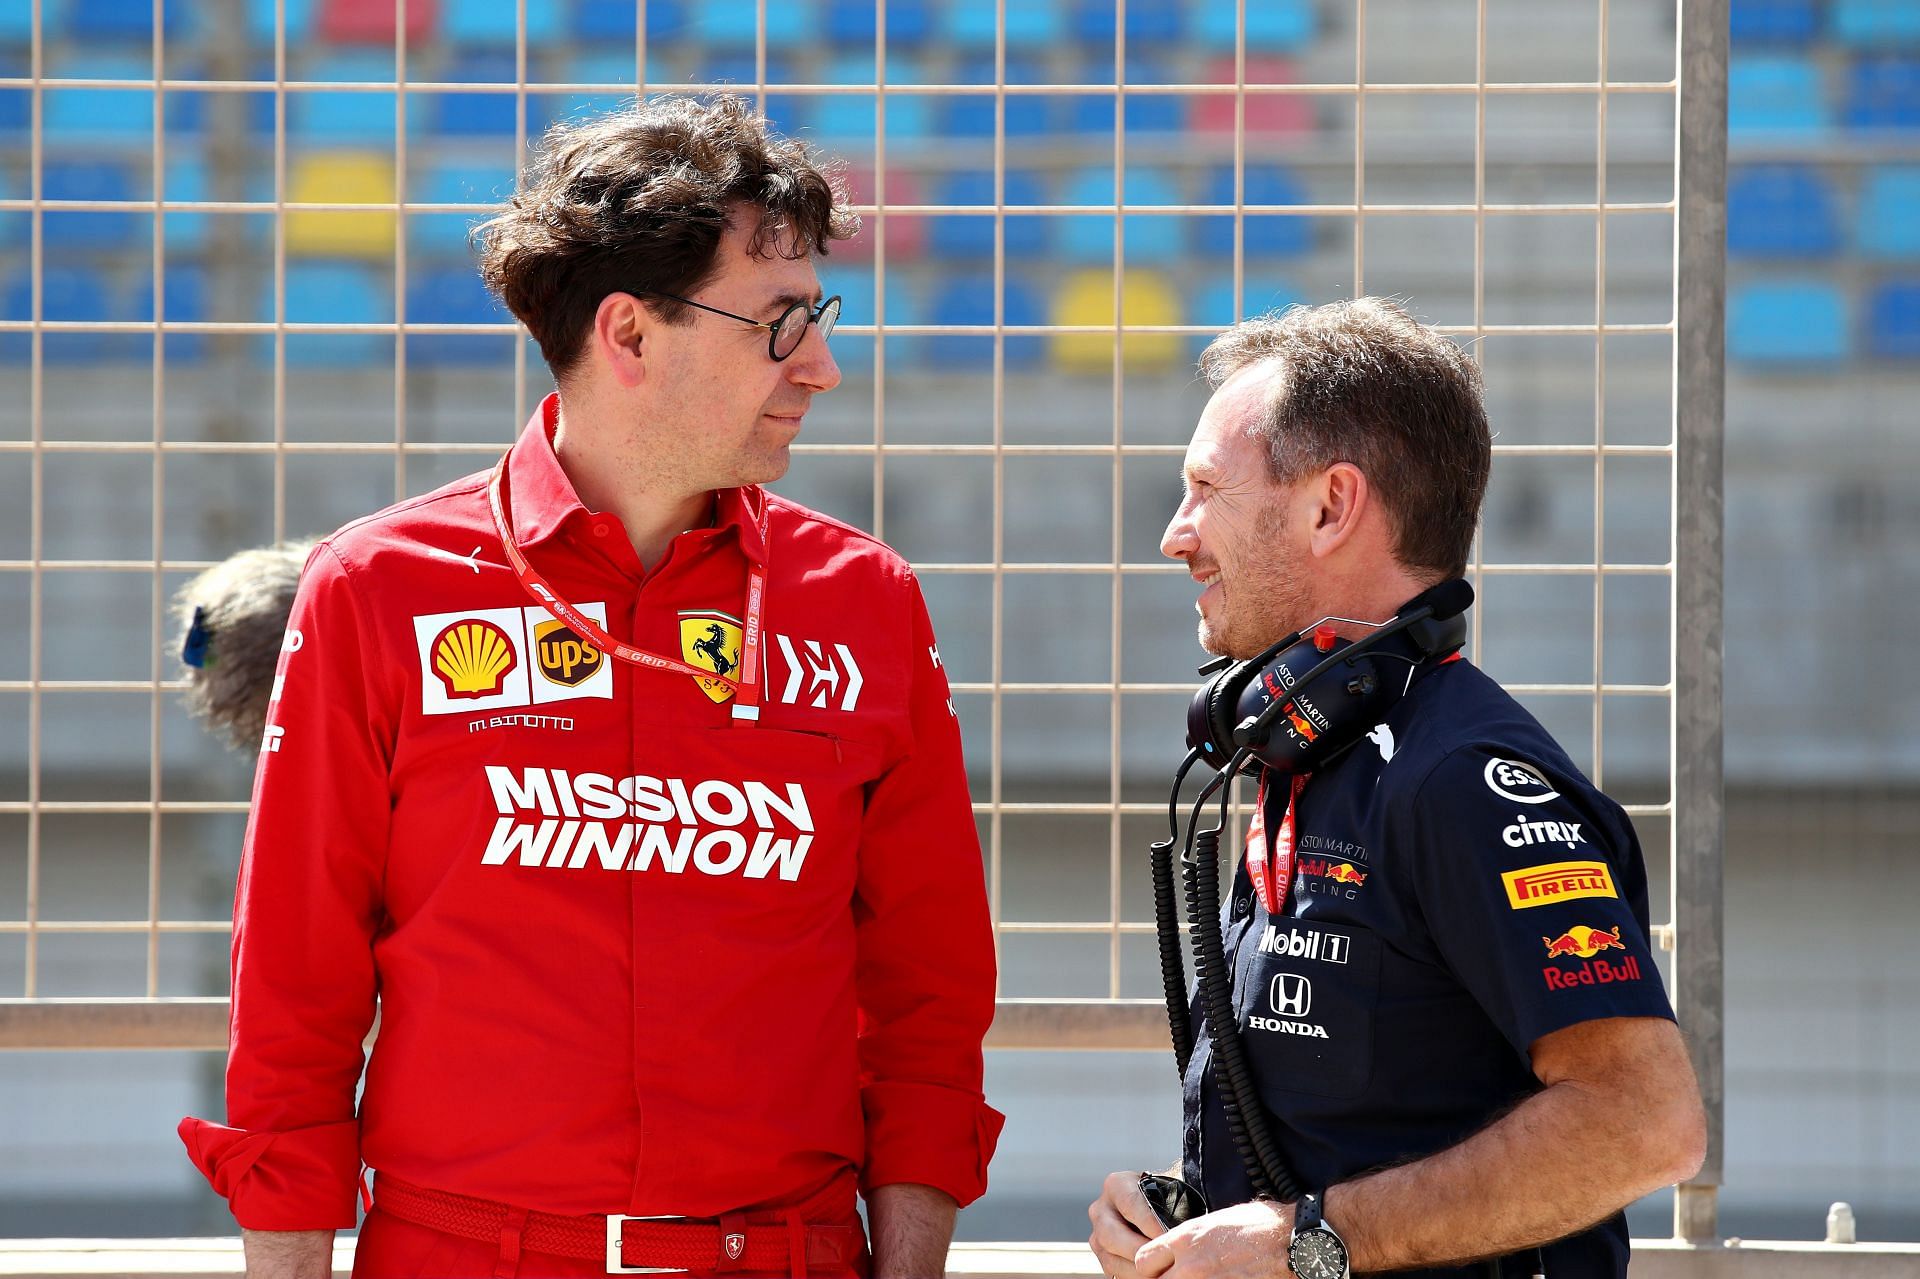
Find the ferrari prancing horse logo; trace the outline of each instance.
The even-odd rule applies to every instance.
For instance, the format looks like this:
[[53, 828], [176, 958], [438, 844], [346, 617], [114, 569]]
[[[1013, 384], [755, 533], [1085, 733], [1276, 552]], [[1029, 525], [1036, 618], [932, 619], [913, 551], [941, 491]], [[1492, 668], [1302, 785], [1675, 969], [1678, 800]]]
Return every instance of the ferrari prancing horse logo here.
[[[735, 678], [741, 659], [742, 630], [738, 619], [720, 612], [684, 612], [679, 615], [683, 658], [689, 663], [712, 671], [717, 675]], [[731, 699], [735, 689], [720, 680], [697, 678], [696, 683], [717, 704]]]

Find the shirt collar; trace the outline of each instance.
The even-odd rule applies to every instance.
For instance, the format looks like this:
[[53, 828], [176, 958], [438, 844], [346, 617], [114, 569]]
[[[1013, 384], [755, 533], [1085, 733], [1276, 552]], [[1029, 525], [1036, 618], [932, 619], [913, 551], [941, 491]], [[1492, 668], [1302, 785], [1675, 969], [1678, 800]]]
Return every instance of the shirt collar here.
[[[510, 518], [516, 540], [525, 548], [558, 535], [570, 521], [591, 518], [554, 453], [553, 438], [558, 422], [559, 401], [557, 393], [551, 393], [542, 400], [508, 454], [507, 468]], [[764, 563], [767, 549], [763, 533], [768, 496], [757, 484], [720, 490], [715, 494], [714, 527], [693, 532], [716, 537], [736, 537], [743, 553], [756, 563]]]

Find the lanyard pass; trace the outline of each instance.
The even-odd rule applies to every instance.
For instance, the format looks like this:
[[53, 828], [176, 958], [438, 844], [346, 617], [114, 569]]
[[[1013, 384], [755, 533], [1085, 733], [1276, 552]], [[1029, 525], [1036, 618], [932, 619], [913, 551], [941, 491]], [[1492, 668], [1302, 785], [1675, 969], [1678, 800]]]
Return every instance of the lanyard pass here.
[[1269, 774], [1263, 773], [1256, 802], [1256, 810], [1249, 827], [1246, 854], [1249, 875], [1269, 917], [1279, 917], [1287, 899], [1291, 883], [1295, 833], [1295, 816], [1299, 797], [1311, 774], [1293, 774], [1284, 817], [1275, 836], [1270, 842], [1266, 831], [1267, 793]]

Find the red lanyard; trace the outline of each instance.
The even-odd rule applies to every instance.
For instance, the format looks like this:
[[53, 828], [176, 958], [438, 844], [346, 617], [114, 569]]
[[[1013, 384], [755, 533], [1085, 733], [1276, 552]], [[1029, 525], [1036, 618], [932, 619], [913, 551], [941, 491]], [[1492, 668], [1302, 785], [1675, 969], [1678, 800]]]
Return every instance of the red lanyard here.
[[1278, 917], [1285, 902], [1291, 878], [1295, 835], [1295, 814], [1299, 797], [1311, 774], [1293, 774], [1285, 815], [1271, 849], [1265, 836], [1265, 817], [1268, 777], [1263, 773], [1256, 803], [1256, 810], [1249, 828], [1246, 854], [1249, 874], [1269, 916]]
[[621, 642], [559, 594], [527, 560], [512, 533], [505, 506], [505, 478], [509, 454], [503, 455], [490, 477], [488, 492], [493, 519], [507, 556], [523, 588], [540, 601], [550, 613], [605, 654], [637, 666], [677, 673], [724, 684], [735, 690], [731, 715], [737, 721], [755, 721], [759, 718], [762, 621], [766, 581], [765, 556], [770, 547], [767, 537], [767, 517], [764, 506], [758, 520], [764, 560], [750, 569], [746, 610], [742, 632], [740, 677], [736, 679]]

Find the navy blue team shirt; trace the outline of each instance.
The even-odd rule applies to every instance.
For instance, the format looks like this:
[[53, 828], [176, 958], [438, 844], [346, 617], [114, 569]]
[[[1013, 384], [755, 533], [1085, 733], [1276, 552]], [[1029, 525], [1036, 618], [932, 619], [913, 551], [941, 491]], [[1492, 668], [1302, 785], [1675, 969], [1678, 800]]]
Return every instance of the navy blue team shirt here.
[[[1649, 950], [1646, 874], [1637, 838], [1622, 808], [1592, 786], [1533, 716], [1466, 660], [1422, 667], [1408, 693], [1384, 724], [1310, 779], [1298, 799], [1292, 884], [1280, 914], [1270, 918], [1241, 860], [1221, 917], [1241, 1034], [1277, 1146], [1304, 1190], [1320, 1190], [1384, 1166], [1406, 1163], [1456, 1145], [1542, 1087], [1529, 1066], [1529, 1045], [1551, 1032], [1594, 1018], [1674, 1016]], [[1201, 1028], [1184, 1083], [1184, 1175], [1216, 1209], [1252, 1198], [1251, 1182], [1228, 1129], [1212, 1066], [1211, 1037]], [[1624, 1216], [1546, 1248], [1549, 1279], [1625, 1276], [1629, 1250]], [[1267, 789], [1266, 830], [1279, 830], [1290, 786], [1280, 777]], [[1484, 1279], [1487, 1264], [1406, 1273]], [[1502, 1266], [1501, 1274], [1529, 1274], [1530, 1251]]]

